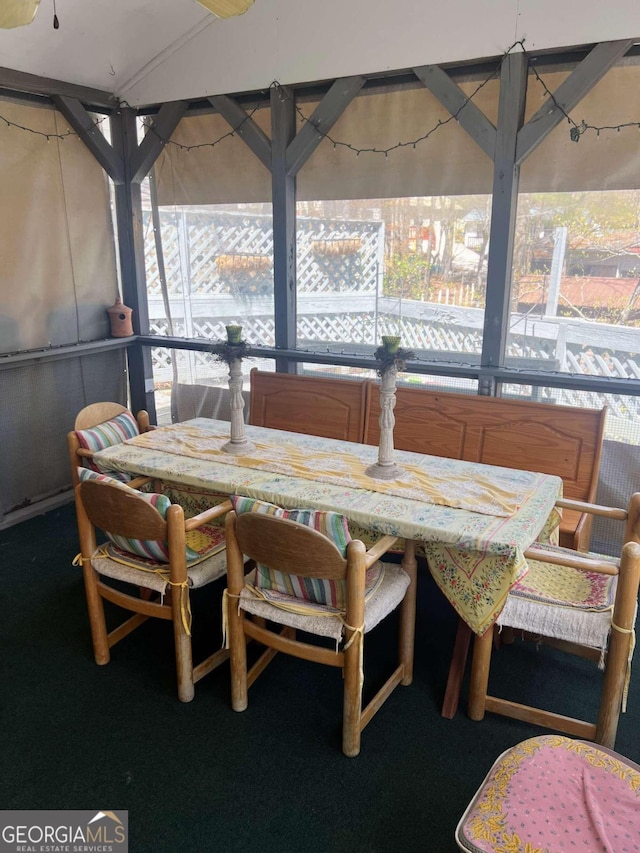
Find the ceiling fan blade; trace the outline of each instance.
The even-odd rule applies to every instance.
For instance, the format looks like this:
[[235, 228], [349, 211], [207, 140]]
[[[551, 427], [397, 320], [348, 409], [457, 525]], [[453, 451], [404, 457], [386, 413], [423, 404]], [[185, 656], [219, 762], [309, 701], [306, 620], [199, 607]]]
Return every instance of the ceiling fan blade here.
[[243, 14], [252, 4], [255, 0], [196, 0], [206, 9], [221, 18], [226, 18]]
[[29, 24], [33, 21], [40, 2], [40, 0], [4, 0], [0, 5], [0, 28], [13, 28]]

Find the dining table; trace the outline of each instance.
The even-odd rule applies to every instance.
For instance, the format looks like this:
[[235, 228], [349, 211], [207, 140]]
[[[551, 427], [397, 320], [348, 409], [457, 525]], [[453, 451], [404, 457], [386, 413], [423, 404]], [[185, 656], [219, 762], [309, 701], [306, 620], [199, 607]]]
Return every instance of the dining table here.
[[355, 539], [389, 534], [416, 545], [419, 553], [424, 555], [435, 582], [468, 628], [479, 636], [492, 626], [505, 603], [510, 588], [528, 571], [524, 551], [536, 541], [553, 541], [561, 516], [554, 504], [562, 495], [562, 480], [556, 476], [396, 450], [393, 457], [399, 473], [393, 480], [375, 479], [367, 474], [367, 468], [377, 461], [378, 447], [251, 425], [245, 427], [251, 449], [244, 454], [227, 453], [223, 448], [229, 441], [229, 422], [205, 418], [163, 426], [97, 452], [93, 459], [104, 472], [116, 471], [148, 476], [162, 483], [184, 501], [186, 511], [197, 512], [220, 496], [239, 495], [264, 500], [283, 507], [334, 511], [345, 516]]

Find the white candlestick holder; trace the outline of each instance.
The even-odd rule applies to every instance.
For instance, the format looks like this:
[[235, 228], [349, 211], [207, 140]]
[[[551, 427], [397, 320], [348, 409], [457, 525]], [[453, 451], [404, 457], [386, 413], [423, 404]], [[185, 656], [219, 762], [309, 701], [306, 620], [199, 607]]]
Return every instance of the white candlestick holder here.
[[394, 363], [384, 369], [381, 377], [380, 392], [380, 416], [379, 420], [380, 432], [378, 459], [377, 463], [373, 464], [366, 469], [366, 474], [374, 479], [387, 480], [397, 479], [402, 472], [401, 467], [396, 464], [393, 457], [394, 453], [394, 440], [393, 433], [395, 422], [394, 410], [396, 402], [397, 365]]
[[255, 445], [247, 439], [245, 434], [243, 385], [242, 364], [242, 358], [235, 358], [230, 361], [229, 366], [230, 418], [230, 439], [221, 449], [230, 454], [244, 455], [255, 450]]

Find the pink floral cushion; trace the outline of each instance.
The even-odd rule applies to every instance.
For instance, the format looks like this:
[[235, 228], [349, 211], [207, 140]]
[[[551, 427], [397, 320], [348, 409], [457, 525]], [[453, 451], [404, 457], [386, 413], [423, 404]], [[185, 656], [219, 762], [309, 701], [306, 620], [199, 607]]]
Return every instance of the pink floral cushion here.
[[476, 853], [567, 851], [586, 853], [628, 853], [640, 851], [640, 767], [627, 759], [601, 746], [557, 735], [548, 735], [527, 740], [508, 750], [497, 760], [463, 816], [456, 831], [456, 839], [461, 850]]

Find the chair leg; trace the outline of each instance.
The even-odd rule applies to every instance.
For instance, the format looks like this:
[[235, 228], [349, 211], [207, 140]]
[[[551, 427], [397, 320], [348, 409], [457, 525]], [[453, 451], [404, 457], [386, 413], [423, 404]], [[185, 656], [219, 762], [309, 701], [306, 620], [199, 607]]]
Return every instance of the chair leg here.
[[343, 672], [344, 682], [343, 719], [343, 753], [348, 757], [355, 757], [360, 753], [362, 697], [361, 650], [364, 639], [361, 633], [344, 653], [344, 668]]
[[231, 702], [233, 710], [240, 712], [246, 710], [248, 703], [248, 696], [246, 638], [244, 631], [244, 612], [232, 603], [228, 601], [228, 621], [227, 625], [230, 654], [231, 694]]
[[[613, 750], [614, 746], [627, 672], [629, 650], [632, 639], [637, 603], [640, 572], [640, 553], [636, 539], [626, 543], [622, 551], [616, 598], [612, 621], [612, 627], [607, 656], [601, 702], [596, 731], [596, 741]], [[628, 524], [635, 519], [631, 510]], [[633, 498], [632, 503], [636, 512]]]
[[110, 660], [110, 650], [104, 610], [104, 602], [98, 590], [95, 570], [86, 561], [83, 565], [83, 571], [88, 612], [95, 662], [99, 665], [106, 665]]
[[403, 667], [402, 685], [406, 686], [411, 684], [413, 679], [414, 650], [415, 642], [415, 621], [417, 590], [417, 562], [415, 556], [415, 542], [409, 539], [405, 544], [404, 556], [402, 562], [402, 567], [410, 577], [410, 583], [400, 608], [399, 643], [399, 662]]
[[472, 634], [471, 628], [459, 617], [454, 646], [442, 708], [441, 716], [451, 720], [457, 712], [462, 683]]
[[[181, 605], [181, 595], [179, 593], [172, 596], [172, 608], [178, 692], [178, 699], [183, 702], [191, 702], [195, 693], [194, 686], [191, 637], [186, 632], [183, 622], [183, 617]], [[188, 596], [188, 590], [181, 591], [181, 593]]]
[[612, 629], [608, 650], [595, 738], [596, 742], [610, 749], [614, 749], [622, 703], [626, 676], [628, 656], [631, 639], [630, 635]]
[[493, 627], [489, 627], [482, 636], [476, 636], [474, 644], [469, 694], [468, 715], [471, 719], [478, 721], [484, 719], [493, 637]]

